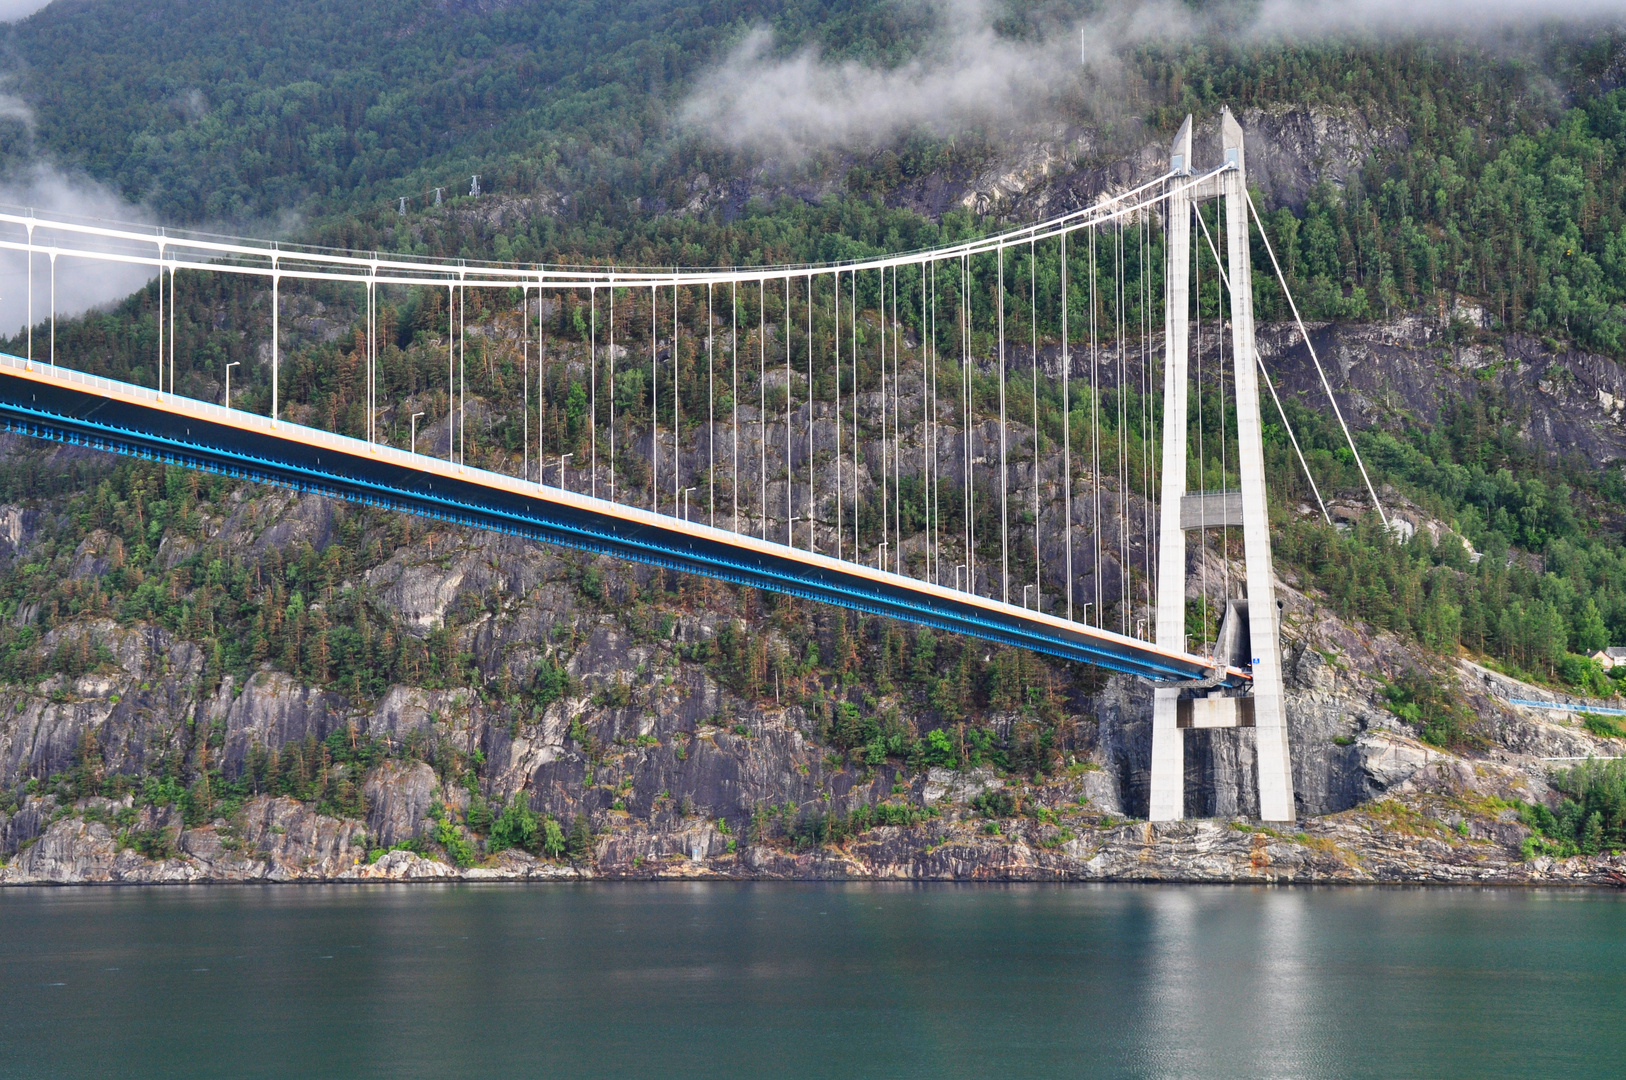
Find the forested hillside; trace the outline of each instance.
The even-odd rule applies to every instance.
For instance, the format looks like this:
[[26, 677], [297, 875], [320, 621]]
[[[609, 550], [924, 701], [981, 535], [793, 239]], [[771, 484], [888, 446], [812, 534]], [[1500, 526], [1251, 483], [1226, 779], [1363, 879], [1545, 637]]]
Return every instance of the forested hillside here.
[[[971, 170], [1007, 151], [1010, 132], [915, 133], [888, 147], [768, 164], [770, 173], [823, 184], [812, 203], [775, 182], [699, 213], [681, 212], [702, 175], [715, 184], [764, 174], [751, 150], [723, 150], [679, 121], [677, 106], [697, 78], [755, 24], [771, 25], [782, 54], [817, 45], [828, 59], [897, 65], [926, 48], [941, 20], [930, 5], [788, 3], [501, 4], [155, 3], [57, 5], [9, 30], [15, 87], [36, 118], [7, 137], [13, 162], [42, 152], [116, 186], [173, 222], [252, 225], [295, 211], [301, 236], [346, 246], [526, 261], [617, 261], [659, 265], [826, 260], [927, 245], [1001, 224], [957, 209], [936, 220], [892, 205], [896, 191], [923, 175]], [[1306, 108], [1359, 114], [1375, 129], [1396, 131], [1342, 187], [1317, 186], [1303, 205], [1273, 209], [1266, 218], [1305, 316], [1364, 321], [1420, 312], [1447, 324], [1447, 340], [1484, 343], [1510, 331], [1617, 357], [1626, 345], [1626, 99], [1619, 31], [1554, 29], [1490, 43], [1425, 39], [1126, 45], [1120, 93], [1131, 113], [1100, 154], [1163, 137], [1189, 110]], [[1626, 583], [1612, 556], [1621, 491], [1618, 472], [1535, 452], [1518, 433], [1522, 420], [1487, 393], [1454, 405], [1446, 426], [1365, 432], [1383, 477], [1423, 502], [1479, 550], [1520, 549], [1557, 555], [1529, 580], [1485, 583], [1448, 569], [1453, 551], [1408, 554], [1382, 540], [1315, 536], [1287, 547], [1349, 611], [1446, 650], [1460, 644], [1546, 674], [1586, 675], [1562, 656], [1626, 638]], [[121, 330], [153, 307], [149, 296], [63, 335], [114, 374], [142, 381], [146, 335]], [[434, 297], [407, 297], [388, 317], [403, 355], [445, 315]], [[997, 22], [1005, 35], [1039, 37], [1090, 7], [1014, 5]], [[296, 378], [293, 395], [344, 424], [356, 387], [343, 378]], [[1334, 490], [1356, 490], [1336, 440], [1308, 410], [1300, 419]], [[263, 302], [220, 294], [207, 284], [200, 302], [264, 320]], [[183, 364], [204, 376], [225, 361], [201, 334]], [[1288, 316], [1278, 289], [1261, 274], [1256, 302], [1265, 319]], [[1066, 123], [1090, 125], [1095, 106], [1059, 96], [1053, 110]], [[427, 349], [410, 371], [398, 389], [410, 395], [432, 377]], [[580, 419], [562, 425], [549, 449], [568, 453], [584, 431]], [[313, 373], [345, 363], [331, 348], [308, 351]], [[511, 389], [489, 368], [477, 392], [502, 399]], [[475, 173], [496, 213], [476, 211], [467, 186]], [[264, 372], [246, 364], [244, 390], [264, 395]], [[560, 309], [560, 338], [582, 336]], [[1459, 314], [1465, 300], [1483, 311], [1476, 323]]]
[[[0, 117], [0, 168], [17, 174], [42, 164], [105, 183], [167, 222], [355, 248], [501, 261], [680, 265], [775, 264], [915, 249], [1011, 225], [1040, 188], [1093, 195], [1130, 175], [1123, 163], [1165, 143], [1188, 112], [1341, 123], [1362, 135], [1351, 169], [1304, 160], [1317, 179], [1299, 199], [1256, 196], [1291, 289], [1327, 353], [1360, 356], [1337, 387], [1383, 500], [1417, 526], [1405, 540], [1362, 513], [1365, 485], [1295, 342], [1272, 354], [1290, 419], [1339, 526], [1321, 520], [1281, 425], [1266, 430], [1279, 571], [1304, 592], [1303, 627], [1327, 614], [1361, 630], [1388, 710], [1429, 742], [1462, 750], [1488, 745], [1490, 727], [1459, 701], [1446, 661], [1467, 656], [1519, 677], [1601, 697], [1618, 685], [1584, 654], [1626, 640], [1626, 482], [1615, 378], [1626, 355], [1626, 34], [1617, 27], [1523, 27], [1472, 40], [1396, 35], [1330, 40], [1241, 32], [1119, 42], [1110, 81], [1092, 68], [1017, 120], [908, 130], [850, 146], [726, 146], [686, 120], [685, 103], [754, 27], [772, 29], [771, 60], [817, 48], [825, 60], [898, 70], [929, 61], [948, 9], [878, 0], [654, 2], [64, 0], [2, 32], [14, 108]], [[262, 794], [294, 796], [339, 816], [366, 812], [363, 777], [417, 761], [463, 792], [459, 827], [494, 838], [492, 817], [539, 774], [526, 744], [559, 744], [552, 825], [629, 807], [650, 819], [688, 801], [631, 770], [602, 792], [618, 754], [688, 747], [681, 726], [772, 705], [805, 709], [803, 731], [830, 752], [752, 790], [790, 783], [804, 800], [846, 768], [848, 812], [867, 814], [913, 769], [990, 763], [1023, 776], [1078, 775], [1092, 747], [1074, 718], [1119, 708], [1098, 674], [745, 593], [514, 551], [388, 514], [312, 511], [222, 479], [17, 443], [0, 463], [8, 549], [0, 573], [0, 674], [28, 718], [58, 716], [58, 733], [0, 758], [67, 798], [127, 794], [144, 773], [193, 825]], [[284, 294], [283, 402], [294, 418], [351, 433], [363, 430], [365, 336], [352, 295], [290, 287]], [[183, 273], [178, 289], [176, 367], [181, 392], [218, 400], [223, 367], [234, 360], [233, 405], [268, 408], [268, 296], [225, 276]], [[444, 446], [450, 310], [440, 289], [386, 292], [380, 335], [386, 438]], [[468, 433], [470, 461], [514, 471], [526, 426], [517, 295], [469, 294], [468, 390], [482, 418]], [[593, 426], [608, 430], [610, 396], [587, 399], [588, 343], [608, 329], [606, 311], [566, 296], [535, 327], [558, 362], [540, 379], [540, 451], [585, 460]], [[154, 287], [56, 327], [57, 347], [82, 367], [150, 386], [157, 335]], [[670, 332], [679, 375], [657, 404], [693, 441], [708, 401], [702, 307], [695, 303]], [[1062, 0], [990, 8], [1000, 41], [1044, 43], [1101, 8]], [[1038, 440], [1085, 439], [1090, 404], [1039, 381], [1037, 402], [1013, 383], [1011, 414], [1038, 417]], [[820, 812], [751, 813], [752, 829], [807, 844], [872, 822]], [[1010, 337], [1055, 349], [1062, 329], [1047, 299], [1027, 324], [1026, 266], [1013, 255]], [[81, 717], [85, 685], [139, 667], [140, 699], [106, 698], [123, 743]], [[643, 364], [627, 362], [614, 399], [617, 425], [647, 432], [657, 402]], [[614, 332], [638, 355], [652, 351], [647, 299], [622, 293]], [[980, 178], [1007, 173], [1036, 145], [1064, 150], [1017, 194]], [[457, 731], [397, 739], [402, 694]], [[1145, 446], [1140, 398], [1104, 392], [1096, 404]], [[1291, 313], [1271, 274], [1255, 276], [1257, 312], [1279, 331]], [[315, 718], [294, 722], [248, 692], [271, 676]], [[1159, 237], [1129, 267], [1148, 297], [1161, 295]], [[177, 662], [127, 658], [135, 632], [161, 635]], [[1217, 396], [1204, 402], [1209, 447], [1235, 419]], [[743, 310], [772, 333], [787, 311], [771, 294]], [[618, 458], [629, 491], [648, 481], [630, 438]], [[861, 344], [879, 325], [868, 283], [858, 293]], [[994, 376], [978, 367], [968, 377], [979, 408], [996, 400]], [[439, 801], [433, 841], [448, 852], [459, 835]], [[549, 835], [517, 803], [503, 828]], [[999, 349], [991, 327], [975, 328], [972, 362]], [[784, 403], [747, 372], [740, 399]], [[1331, 637], [1296, 639], [1302, 672]], [[1069, 269], [1076, 310], [1089, 303], [1083, 264]], [[564, 727], [551, 710], [568, 698], [591, 706]], [[1221, 313], [1211, 274], [1201, 304], [1209, 321]], [[880, 378], [866, 357], [854, 370], [861, 390]], [[942, 491], [951, 532], [964, 504]], [[866, 492], [865, 540], [881, 510]], [[1218, 5], [1188, 5], [1223, 29]], [[1217, 456], [1191, 467], [1223, 481]], [[660, 704], [689, 685], [697, 700]], [[1324, 791], [1319, 809], [1353, 804]]]

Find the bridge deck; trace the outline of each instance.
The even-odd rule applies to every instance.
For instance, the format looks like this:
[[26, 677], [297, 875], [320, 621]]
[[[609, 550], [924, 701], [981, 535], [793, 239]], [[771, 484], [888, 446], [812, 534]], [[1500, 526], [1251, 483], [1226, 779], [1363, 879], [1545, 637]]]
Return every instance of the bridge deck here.
[[[1209, 677], [1214, 671], [1206, 658], [1163, 650], [1148, 642], [828, 556], [390, 447], [86, 374], [0, 354], [0, 422], [7, 430], [200, 468], [641, 561], [798, 596], [1043, 652], [1162, 682]], [[1225, 681], [1245, 683], [1247, 674], [1231, 668]]]

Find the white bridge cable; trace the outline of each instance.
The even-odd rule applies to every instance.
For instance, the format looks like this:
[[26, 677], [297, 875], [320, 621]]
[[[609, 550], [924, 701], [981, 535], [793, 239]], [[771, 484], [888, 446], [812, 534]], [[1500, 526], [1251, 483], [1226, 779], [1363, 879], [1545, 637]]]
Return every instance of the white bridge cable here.
[[1243, 194], [1250, 212], [1258, 227], [1284, 295], [1287, 299], [1297, 327], [1316, 368], [1330, 405], [1340, 425], [1367, 487], [1368, 491], [1386, 529], [1389, 523], [1356, 444], [1340, 409], [1293, 298], [1269, 239], [1267, 230], [1248, 192], [1244, 189]]
[[[885, 570], [890, 553], [893, 573], [905, 575], [902, 484], [903, 363], [911, 349], [904, 346], [908, 283], [900, 288], [898, 270], [918, 264], [921, 272], [919, 307], [913, 312], [919, 329], [922, 398], [920, 479], [925, 527], [924, 580], [939, 582], [945, 568], [938, 550], [942, 508], [938, 505], [942, 463], [937, 416], [937, 281], [938, 262], [958, 255], [961, 261], [959, 319], [962, 346], [962, 433], [965, 532], [964, 590], [977, 590], [974, 427], [977, 424], [973, 291], [980, 276], [986, 287], [988, 275], [975, 275], [971, 260], [981, 254], [995, 257], [997, 306], [993, 316], [998, 337], [1001, 595], [1004, 604], [1011, 604], [1010, 470], [1005, 248], [1026, 241], [1030, 260], [1030, 360], [1032, 385], [1033, 550], [1035, 555], [1034, 610], [1043, 612], [1043, 548], [1040, 533], [1044, 506], [1041, 486], [1040, 355], [1037, 341], [1037, 261], [1040, 241], [1053, 238], [1059, 242], [1061, 280], [1061, 362], [1068, 618], [1074, 615], [1068, 234], [1083, 229], [1090, 233], [1091, 410], [1096, 625], [1105, 621], [1103, 602], [1104, 477], [1101, 472], [1102, 333], [1114, 333], [1116, 348], [1119, 611], [1125, 637], [1133, 636], [1136, 583], [1132, 581], [1131, 488], [1140, 486], [1150, 515], [1157, 481], [1151, 455], [1155, 443], [1155, 405], [1152, 399], [1152, 362], [1149, 353], [1155, 318], [1150, 310], [1151, 285], [1147, 269], [1154, 244], [1149, 213], [1175, 194], [1197, 186], [1226, 169], [1170, 184], [1171, 174], [1075, 213], [995, 236], [973, 240], [923, 254], [888, 255], [877, 259], [826, 265], [782, 268], [776, 273], [763, 268], [692, 272], [674, 269], [640, 272], [608, 267], [588, 271], [533, 270], [361, 258], [320, 252], [251, 248], [162, 234], [146, 237], [32, 219], [27, 224], [30, 251], [30, 305], [32, 305], [32, 253], [44, 250], [36, 243], [36, 228], [156, 245], [157, 257], [127, 251], [50, 251], [52, 277], [51, 358], [55, 362], [55, 262], [58, 255], [158, 266], [160, 376], [169, 367], [168, 392], [176, 393], [175, 352], [177, 349], [177, 272], [225, 272], [268, 277], [272, 286], [272, 424], [278, 419], [276, 361], [281, 345], [278, 330], [281, 279], [362, 283], [366, 293], [366, 441], [373, 442], [379, 435], [381, 299], [375, 290], [385, 286], [448, 286], [447, 460], [461, 472], [466, 468], [466, 306], [468, 289], [510, 287], [522, 291], [522, 386], [526, 432], [523, 435], [522, 478], [528, 481], [530, 311], [529, 288], [538, 288], [538, 483], [545, 483], [545, 333], [542, 321], [542, 290], [588, 290], [589, 322], [588, 365], [589, 366], [590, 483], [595, 497], [597, 479], [597, 288], [610, 288], [609, 369], [609, 499], [615, 500], [615, 289], [651, 288], [650, 511], [660, 514], [659, 290], [668, 284], [672, 291], [670, 347], [672, 348], [672, 515], [686, 518], [691, 488], [683, 489], [681, 386], [681, 289], [704, 283], [707, 287], [708, 458], [709, 519], [716, 520], [715, 286], [726, 281], [731, 287], [733, 326], [730, 347], [735, 392], [730, 396], [734, 422], [734, 490], [735, 531], [740, 529], [738, 284], [755, 280], [759, 305], [759, 509], [762, 538], [767, 541], [770, 526], [767, 445], [771, 425], [766, 404], [766, 309], [768, 280], [782, 276], [785, 291], [779, 329], [785, 334], [785, 383], [786, 546], [796, 546], [794, 523], [805, 519], [808, 523], [808, 552], [817, 554], [817, 473], [814, 465], [816, 451], [815, 277], [829, 274], [833, 284], [834, 424], [836, 437], [836, 539], [838, 557], [842, 553], [841, 279], [843, 273], [851, 274], [854, 546], [856, 560], [860, 538], [859, 310], [856, 302], [860, 270], [876, 270], [878, 274], [879, 463], [871, 463], [871, 488], [879, 465], [880, 548], [876, 565]], [[806, 278], [807, 464], [806, 518], [798, 517], [793, 456], [796, 444], [792, 337], [795, 278]], [[1099, 319], [1106, 317], [1097, 294], [1096, 227], [1113, 226], [1113, 328], [1099, 327]], [[1141, 459], [1138, 478], [1132, 463], [1131, 404], [1127, 396], [1134, 377], [1140, 377]], [[1125, 216], [1138, 225], [1138, 298], [1126, 287], [1129, 260], [1136, 255], [1126, 249]], [[1140, 371], [1131, 371], [1128, 355], [1129, 304], [1140, 302]], [[1265, 380], [1319, 503], [1322, 501], [1268, 372]], [[1146, 608], [1151, 609], [1154, 570], [1150, 520], [1142, 523], [1145, 531]], [[195, 261], [200, 251], [213, 252], [219, 259], [269, 259], [270, 266], [244, 265], [240, 262]], [[1290, 295], [1296, 320], [1331, 400], [1331, 390]], [[559, 487], [568, 489], [566, 466], [571, 454], [559, 459]], [[1355, 453], [1375, 505], [1378, 503], [1359, 451]], [[1269, 252], [1285, 294], [1287, 287], [1273, 251]], [[0, 251], [23, 246], [11, 240], [0, 240]], [[1202, 224], [1209, 247], [1219, 261], [1213, 238]], [[163, 272], [170, 274], [168, 297], [163, 296]], [[891, 372], [887, 370], [888, 335], [891, 337]], [[1355, 449], [1340, 412], [1339, 420], [1353, 451]], [[1140, 193], [1157, 188], [1153, 197], [1136, 200]], [[29, 355], [32, 357], [32, 308], [30, 310]], [[456, 338], [450, 325], [455, 307]], [[0, 212], [0, 225], [12, 219]], [[477, 380], [479, 357], [487, 354], [477, 350]]]
[[[1270, 390], [1271, 396], [1296, 455], [1307, 480], [1311, 487], [1323, 516], [1327, 523], [1331, 524], [1330, 515], [1317, 485], [1307, 463], [1292, 427], [1285, 414], [1285, 410], [1279, 397], [1273, 379], [1256, 347], [1255, 358], [1266, 386]], [[1220, 278], [1226, 290], [1230, 290], [1229, 280], [1223, 266], [1220, 262], [1216, 247], [1199, 210], [1195, 215], [1202, 228], [1203, 234], [1209, 248], [1215, 259]], [[1199, 326], [1198, 330], [1199, 338], [1199, 354], [1200, 352], [1200, 295], [1198, 299]], [[1202, 431], [1199, 425], [1199, 438]], [[1347, 437], [1348, 432], [1346, 427], [1345, 432]], [[1325, 386], [1325, 379], [1323, 375], [1323, 382]], [[1285, 293], [1285, 281], [1283, 287]], [[1330, 398], [1330, 387], [1328, 393]]]
[[[455, 284], [480, 288], [523, 288], [574, 289], [611, 284], [646, 286], [762, 281], [766, 277], [820, 275], [917, 265], [924, 259], [993, 253], [1016, 243], [1046, 240], [1165, 202], [1174, 191], [1193, 189], [1229, 167], [1224, 165], [1146, 199], [1130, 202], [1176, 174], [1168, 174], [1073, 213], [1025, 227], [940, 248], [837, 263], [702, 270], [608, 266], [580, 267], [520, 266], [431, 260], [401, 260], [378, 253], [340, 253], [239, 238], [220, 239], [163, 230], [147, 232], [126, 223], [89, 224], [64, 217], [43, 219], [34, 214], [0, 210], [0, 222], [29, 230], [28, 240], [0, 239], [0, 250], [35, 251], [31, 230], [36, 228], [127, 245], [122, 249], [57, 249], [60, 255], [108, 262], [266, 277], [359, 282], [369, 278], [379, 285]], [[164, 254], [145, 252], [150, 245]]]

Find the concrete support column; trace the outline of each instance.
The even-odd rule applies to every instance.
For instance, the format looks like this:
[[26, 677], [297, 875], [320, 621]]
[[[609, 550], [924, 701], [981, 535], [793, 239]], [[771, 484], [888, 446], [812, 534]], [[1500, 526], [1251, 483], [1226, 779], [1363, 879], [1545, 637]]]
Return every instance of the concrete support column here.
[[[1170, 196], [1166, 209], [1166, 325], [1163, 395], [1164, 411], [1159, 542], [1156, 642], [1160, 648], [1185, 653], [1186, 535], [1180, 524], [1180, 503], [1186, 489], [1187, 453], [1188, 334], [1191, 203], [1188, 192], [1179, 189]], [[1184, 734], [1177, 726], [1178, 689], [1154, 689], [1149, 819], [1155, 821], [1179, 820], [1184, 814]], [[1191, 171], [1192, 121], [1189, 115], [1172, 144], [1170, 162], [1177, 183]]]
[[1285, 716], [1284, 687], [1266, 497], [1251, 281], [1251, 265], [1243, 132], [1228, 108], [1222, 112], [1222, 142], [1226, 163], [1234, 167], [1222, 174], [1232, 303], [1232, 326], [1239, 472], [1242, 502], [1246, 581], [1248, 589], [1260, 813], [1264, 821], [1290, 822], [1296, 818]]

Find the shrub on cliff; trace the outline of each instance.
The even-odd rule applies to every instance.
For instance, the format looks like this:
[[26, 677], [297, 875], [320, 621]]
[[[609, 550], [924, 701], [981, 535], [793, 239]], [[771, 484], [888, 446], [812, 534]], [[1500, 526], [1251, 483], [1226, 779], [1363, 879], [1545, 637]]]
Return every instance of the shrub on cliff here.
[[[491, 855], [510, 848], [518, 848], [533, 852], [537, 850], [540, 828], [540, 816], [530, 809], [523, 794], [517, 792], [491, 826], [487, 849]], [[557, 824], [553, 823], [556, 832]]]

